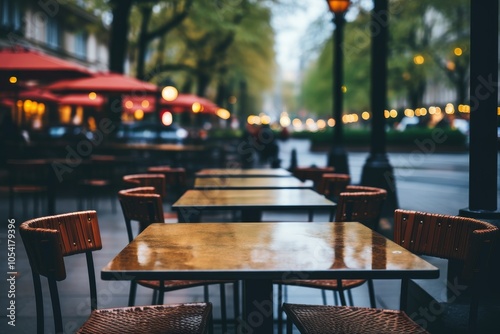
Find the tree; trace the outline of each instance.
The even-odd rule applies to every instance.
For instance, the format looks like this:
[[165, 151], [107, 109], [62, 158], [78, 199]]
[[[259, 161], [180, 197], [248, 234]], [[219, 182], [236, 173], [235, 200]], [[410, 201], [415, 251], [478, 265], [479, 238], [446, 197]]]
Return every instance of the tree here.
[[[165, 42], [166, 34], [182, 23], [187, 16], [194, 0], [186, 0], [184, 1], [171, 1], [161, 2], [155, 6], [156, 6], [158, 13], [156, 16], [161, 19], [155, 20], [158, 22], [151, 22], [154, 5], [150, 3], [140, 4], [139, 8], [142, 18], [138, 39], [137, 68], [136, 74], [137, 78], [142, 80], [145, 79], [145, 62], [147, 46], [155, 39], [160, 39], [165, 46]], [[150, 29], [148, 28], [155, 23], [157, 24]]]
[[128, 50], [127, 46], [128, 46], [127, 40], [129, 29], [129, 17], [134, 0], [110, 0], [109, 4], [111, 8], [113, 17], [111, 25], [109, 49], [109, 68], [111, 72], [124, 73], [124, 69], [125, 57]]

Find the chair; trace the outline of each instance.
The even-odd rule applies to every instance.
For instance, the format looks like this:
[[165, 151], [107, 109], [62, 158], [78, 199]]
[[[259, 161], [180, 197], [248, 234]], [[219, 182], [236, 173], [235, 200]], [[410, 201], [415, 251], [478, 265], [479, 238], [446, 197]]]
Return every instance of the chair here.
[[47, 278], [51, 297], [55, 331], [57, 333], [63, 333], [63, 324], [57, 282], [67, 279], [64, 257], [76, 254], [86, 254], [90, 291], [91, 311], [89, 317], [77, 332], [84, 333], [207, 333], [211, 324], [212, 305], [208, 303], [194, 303], [103, 309], [97, 309], [97, 298], [95, 272], [93, 260], [93, 251], [101, 250], [102, 246], [96, 211], [83, 211], [39, 218], [27, 221], [20, 225], [19, 229], [28, 257], [31, 268], [34, 285], [37, 316], [37, 333], [44, 333], [44, 315], [43, 298], [40, 275]]
[[324, 195], [325, 197], [334, 201], [337, 201], [339, 196], [341, 192], [345, 191], [346, 187], [351, 183], [351, 179], [349, 174], [333, 173], [323, 173], [318, 185], [317, 190], [320, 194]]
[[[459, 265], [460, 269], [460, 284], [467, 283], [471, 291], [471, 296], [469, 314], [469, 333], [476, 333], [479, 301], [479, 290], [488, 271], [487, 265], [493, 248], [498, 241], [498, 228], [489, 223], [470, 218], [397, 209], [394, 214], [394, 242], [417, 254], [437, 257], [449, 260]], [[408, 317], [405, 312], [409, 279], [403, 279], [401, 286], [401, 311], [341, 306], [323, 306], [284, 304], [283, 309], [287, 316], [287, 332], [291, 333], [293, 322], [301, 333], [384, 333], [390, 332], [399, 333], [428, 333]], [[446, 312], [446, 310], [436, 306], [441, 311]]]
[[108, 194], [111, 202], [112, 212], [116, 213], [116, 205], [114, 196], [115, 192], [115, 171], [117, 163], [115, 156], [99, 155], [91, 156], [89, 160], [84, 162], [81, 167], [81, 177], [78, 183], [79, 191], [79, 201], [78, 206], [79, 210], [83, 210], [83, 203], [85, 199], [87, 202], [87, 206], [97, 210], [98, 204], [97, 198], [104, 193]]
[[[387, 194], [386, 190], [380, 188], [350, 185], [346, 187], [345, 191], [340, 194], [336, 211], [335, 221], [339, 222], [358, 221], [369, 227], [375, 226], [380, 217], [382, 207], [386, 198]], [[336, 280], [322, 279], [316, 280], [285, 280], [277, 281], [279, 290], [278, 297], [278, 304], [281, 305], [282, 285], [291, 285], [311, 288], [322, 289], [322, 294], [323, 304], [326, 306], [327, 302], [325, 290], [329, 290], [333, 291], [335, 301], [337, 301], [337, 293], [340, 297], [340, 301], [343, 306], [347, 305], [344, 293], [347, 290], [349, 299], [351, 306], [353, 303], [352, 298], [351, 289], [362, 285], [366, 282], [368, 283], [369, 297], [371, 307], [376, 307], [374, 289], [372, 280], [358, 279], [338, 279]], [[282, 320], [282, 313], [279, 312], [278, 319], [280, 327]]]
[[187, 188], [187, 176], [186, 169], [182, 167], [158, 166], [152, 166], [147, 168], [147, 173], [156, 173], [165, 175], [166, 189], [166, 196], [165, 200], [170, 203], [174, 203]]
[[308, 180], [312, 180], [314, 184], [314, 189], [318, 192], [319, 185], [322, 178], [323, 174], [328, 173], [334, 173], [334, 167], [317, 167], [313, 166], [311, 167], [296, 167], [292, 170], [292, 174], [296, 177], [302, 181]]
[[134, 174], [124, 175], [122, 178], [124, 183], [132, 187], [150, 187], [150, 186], [155, 188], [155, 192], [161, 196], [163, 200], [166, 195], [166, 183], [164, 175], [157, 173], [153, 174], [152, 172], [147, 174]]
[[[23, 200], [25, 199], [25, 195], [33, 195], [33, 212], [34, 216], [38, 215], [39, 204], [42, 198], [47, 196], [50, 185], [49, 165], [46, 160], [40, 159], [27, 159], [23, 160], [7, 160], [9, 192], [9, 215], [13, 216], [14, 214], [16, 195], [23, 195]], [[23, 208], [27, 208], [25, 204]]]
[[[129, 185], [133, 187], [152, 187], [156, 188], [154, 192], [161, 196], [162, 202], [165, 201], [166, 193], [166, 187], [165, 176], [162, 174], [157, 174], [150, 173], [146, 174], [136, 174], [124, 175], [123, 178], [124, 183]], [[165, 222], [178, 222], [178, 217], [177, 212], [167, 212], [163, 211], [163, 217]]]
[[[139, 233], [152, 223], [163, 222], [163, 212], [161, 196], [155, 192], [155, 188], [151, 187], [138, 187], [119, 191], [118, 196], [122, 209], [126, 225], [128, 238], [130, 243], [134, 238], [131, 222], [136, 220], [139, 224]], [[200, 286], [204, 287], [205, 300], [208, 300], [208, 285], [219, 284], [220, 288], [220, 297], [223, 326], [226, 326], [226, 318], [225, 288], [224, 284], [229, 283], [234, 283], [234, 290], [235, 319], [240, 310], [238, 308], [239, 302], [238, 292], [239, 288], [237, 281], [217, 280], [168, 280], [160, 281], [139, 280], [131, 282], [129, 297], [129, 306], [134, 306], [137, 284], [154, 290], [153, 299], [153, 304], [163, 304], [164, 294], [165, 292]]]

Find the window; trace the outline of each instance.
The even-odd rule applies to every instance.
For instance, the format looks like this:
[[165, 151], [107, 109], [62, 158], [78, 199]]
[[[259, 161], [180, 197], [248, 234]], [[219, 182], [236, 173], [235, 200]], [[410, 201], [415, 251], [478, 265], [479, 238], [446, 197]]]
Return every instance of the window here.
[[84, 32], [79, 32], [75, 34], [75, 54], [80, 58], [85, 60], [87, 55], [87, 34]]
[[1, 21], [0, 22], [2, 26], [6, 27], [10, 30], [21, 30], [21, 12], [19, 2], [14, 0], [0, 0], [0, 9], [1, 13], [0, 17]]
[[59, 48], [59, 28], [58, 23], [54, 18], [50, 17], [48, 17], [47, 22], [47, 27], [46, 33], [47, 31], [46, 40], [48, 46], [54, 48], [54, 49]]

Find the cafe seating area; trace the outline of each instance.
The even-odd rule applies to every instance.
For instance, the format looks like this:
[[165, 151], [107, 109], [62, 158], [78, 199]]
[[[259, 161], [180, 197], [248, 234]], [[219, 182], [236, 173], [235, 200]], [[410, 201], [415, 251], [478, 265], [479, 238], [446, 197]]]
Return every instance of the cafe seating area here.
[[[385, 323], [384, 316], [399, 317], [406, 322], [418, 307], [411, 289], [412, 281], [431, 281], [447, 275], [447, 261], [438, 259], [449, 255], [420, 249], [417, 244], [405, 245], [403, 239], [413, 241], [412, 232], [422, 241], [432, 233], [405, 222], [428, 221], [437, 225], [440, 219], [446, 220], [443, 226], [455, 220], [459, 223], [470, 223], [470, 219], [420, 213], [416, 219], [412, 211], [397, 211], [394, 217], [381, 217], [381, 209], [387, 194], [383, 189], [352, 184], [350, 178], [340, 177], [342, 190], [334, 198], [315, 191], [312, 180], [298, 180], [286, 169], [257, 168], [247, 169], [202, 168], [185, 178], [186, 191], [172, 203], [165, 201], [168, 191], [164, 174], [148, 167], [138, 170], [123, 169], [113, 179], [117, 188], [112, 199], [100, 196], [97, 212], [79, 210], [74, 199], [79, 193], [59, 188], [56, 198], [57, 210], [68, 209], [72, 216], [90, 215], [91, 219], [77, 219], [76, 230], [82, 230], [88, 244], [99, 234], [102, 241], [99, 257], [94, 257], [95, 282], [98, 304], [90, 304], [83, 295], [88, 286], [88, 277], [69, 271], [60, 289], [62, 327], [71, 326], [72, 331], [84, 325], [89, 314], [81, 305], [88, 305], [94, 315], [88, 321], [107, 316], [109, 312], [101, 310], [139, 306], [145, 312], [160, 312], [159, 304], [177, 316], [193, 311], [202, 322], [196, 325], [204, 328], [186, 332], [234, 333], [250, 325], [265, 333], [319, 333], [318, 328], [327, 328], [327, 333], [333, 332], [334, 324], [343, 325], [342, 316], [359, 316], [369, 323], [371, 316]], [[33, 281], [30, 271], [35, 260], [28, 264], [23, 252], [19, 251], [20, 267], [18, 281], [26, 291], [32, 291]], [[33, 294], [21, 293], [20, 303], [31, 312], [32, 323], [24, 325], [35, 331], [36, 313]], [[69, 231], [68, 246], [85, 242], [71, 239], [76, 234], [67, 229], [50, 224], [44, 227], [50, 235], [65, 230]], [[491, 235], [478, 233], [494, 245], [498, 237], [496, 228], [482, 223], [473, 223], [486, 228]], [[81, 268], [86, 262], [63, 254], [66, 267]], [[53, 331], [52, 313], [46, 310], [42, 326], [48, 331]], [[460, 243], [441, 233], [439, 238], [430, 239], [455, 247]], [[459, 229], [452, 235], [462, 242], [473, 227]], [[39, 213], [40, 221], [60, 221], [61, 218]], [[96, 221], [99, 216], [98, 227], [86, 227], [85, 222]], [[41, 291], [50, 293], [52, 282], [47, 287], [42, 280]], [[453, 259], [470, 259], [464, 250], [459, 257], [452, 255]], [[108, 311], [117, 317], [113, 321], [120, 322], [120, 311]], [[324, 176], [331, 182], [335, 173], [330, 170]], [[379, 224], [384, 218], [394, 224], [394, 235], [392, 225]], [[411, 260], [397, 260], [397, 256], [411, 256]], [[408, 324], [420, 330], [418, 321]], [[401, 303], [403, 296], [409, 296], [410, 301]], [[471, 303], [476, 311], [480, 300]], [[314, 239], [300, 241], [305, 235]], [[368, 253], [357, 255], [359, 248]], [[338, 333], [348, 333], [341, 326]], [[93, 234], [92, 239], [85, 236], [86, 232]], [[386, 263], [379, 268], [381, 258]], [[122, 254], [127, 248], [133, 252]], [[268, 309], [270, 317], [263, 317]], [[387, 310], [381, 313], [374, 308]], [[424, 258], [412, 255], [407, 250]], [[332, 289], [334, 294], [325, 294]]]

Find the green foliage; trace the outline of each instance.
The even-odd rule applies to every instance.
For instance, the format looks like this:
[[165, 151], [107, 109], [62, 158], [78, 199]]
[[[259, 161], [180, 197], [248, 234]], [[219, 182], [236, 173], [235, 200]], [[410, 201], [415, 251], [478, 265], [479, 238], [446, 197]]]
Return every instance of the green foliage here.
[[219, 128], [215, 129], [211, 129], [208, 134], [209, 139], [235, 139], [242, 138], [243, 134], [243, 130], [237, 129], [226, 128], [224, 129]]
[[[388, 108], [394, 107], [402, 100], [408, 101], [408, 105], [399, 107], [417, 108], [421, 106], [428, 81], [451, 87], [456, 91], [457, 99], [456, 103], [465, 103], [467, 94], [469, 55], [469, 22], [470, 4], [469, 0], [418, 1], [392, 0], [389, 4], [388, 93]], [[370, 9], [363, 7], [361, 1], [353, 1], [350, 11], [357, 11], [355, 19], [346, 21], [344, 32], [344, 83], [348, 89], [344, 96], [344, 113], [370, 111], [370, 98], [371, 72], [370, 68], [371, 48], [371, 31], [374, 27], [370, 17]], [[332, 83], [334, 74], [332, 70], [333, 56], [331, 34], [320, 45], [317, 59], [310, 63], [302, 84], [299, 108], [303, 107], [313, 115], [322, 116], [328, 115], [332, 108]], [[414, 64], [414, 57], [419, 54], [426, 60], [423, 65]], [[460, 47], [464, 53], [459, 57], [453, 54], [454, 47]], [[323, 29], [331, 30], [331, 23], [322, 18]]]
[[[405, 131], [390, 130], [386, 134], [387, 145], [396, 146], [414, 146], [418, 142], [425, 140], [430, 140], [438, 145], [461, 148], [465, 147], [467, 138], [459, 130], [430, 128], [412, 128]], [[368, 146], [370, 143], [370, 131], [367, 129], [352, 129], [346, 128], [343, 133], [344, 137], [344, 145], [349, 146]], [[294, 132], [291, 136], [295, 138], [310, 139], [312, 144], [319, 147], [329, 145], [333, 139], [333, 134], [331, 129], [323, 131], [313, 132], [301, 131], [303, 132]]]

